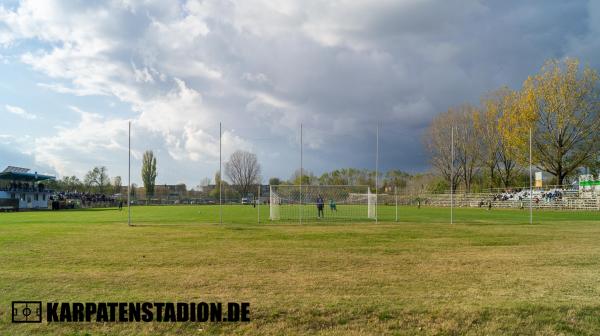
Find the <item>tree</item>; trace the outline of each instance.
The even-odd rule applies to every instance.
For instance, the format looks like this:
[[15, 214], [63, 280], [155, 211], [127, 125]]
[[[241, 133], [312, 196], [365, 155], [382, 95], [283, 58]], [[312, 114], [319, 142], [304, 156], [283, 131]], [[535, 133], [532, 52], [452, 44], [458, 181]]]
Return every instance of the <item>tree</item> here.
[[600, 179], [600, 153], [597, 153], [596, 158], [594, 159], [592, 159], [592, 163], [590, 165], [590, 173], [594, 174], [595, 176], [599, 176], [598, 178]]
[[456, 157], [453, 163], [451, 152], [451, 135], [452, 129], [456, 127], [457, 121], [457, 114], [454, 109], [449, 109], [447, 112], [440, 114], [434, 118], [431, 124], [426, 132], [423, 140], [426, 150], [429, 151], [431, 163], [440, 175], [445, 179], [452, 190], [455, 190], [461, 180], [463, 175], [461, 171], [462, 167], [456, 165]]
[[48, 181], [48, 187], [57, 191], [65, 191], [69, 192], [81, 190], [83, 186], [82, 182], [75, 176], [64, 176], [62, 179], [54, 181], [52, 180]]
[[305, 169], [303, 169], [302, 174], [302, 180], [300, 178], [301, 172], [300, 174], [300, 169], [296, 169], [290, 178], [290, 184], [297, 185], [299, 185], [301, 181], [302, 181], [302, 185], [312, 185], [317, 184], [318, 179], [316, 177], [313, 173]]
[[210, 191], [210, 196], [217, 200], [219, 199], [221, 184], [222, 182], [220, 177], [220, 173], [218, 170], [215, 174], [214, 181], [215, 179], [215, 188]]
[[558, 184], [564, 184], [565, 178], [583, 166], [592, 164], [600, 150], [600, 92], [598, 88], [598, 73], [586, 66], [581, 72], [577, 59], [567, 59], [563, 61], [551, 60], [545, 63], [538, 74], [531, 76], [526, 80], [518, 97], [518, 105], [502, 120], [501, 127], [504, 138], [523, 164], [528, 163], [529, 145], [529, 130], [532, 130], [533, 163], [540, 168], [554, 175]]
[[507, 87], [503, 87], [488, 94], [482, 101], [483, 109], [475, 115], [474, 124], [477, 136], [481, 141], [481, 162], [483, 167], [489, 170], [489, 187], [493, 188], [497, 176], [499, 178], [504, 187], [509, 187], [518, 168], [515, 157], [507, 146], [507, 140], [503, 138], [501, 126], [502, 120], [514, 110], [516, 101], [517, 93]]
[[132, 199], [135, 198], [136, 194], [136, 190], [137, 186], [135, 183], [132, 183], [131, 186], [131, 197]]
[[348, 181], [343, 169], [338, 169], [333, 171], [324, 173], [319, 177], [319, 184], [324, 185], [348, 185]]
[[110, 185], [110, 179], [107, 173], [107, 168], [104, 166], [95, 167], [86, 174], [84, 179], [84, 183], [87, 187], [89, 191], [93, 191], [93, 189], [100, 193], [105, 193], [106, 188]]
[[146, 151], [143, 155], [142, 165], [142, 169], [141, 173], [147, 199], [151, 198], [154, 194], [155, 190], [155, 185], [157, 174], [156, 159], [152, 151]]
[[117, 194], [121, 193], [122, 185], [122, 180], [121, 176], [117, 176], [113, 178], [112, 186], [113, 184], [113, 193]]
[[273, 177], [269, 179], [269, 185], [279, 185], [281, 184], [281, 180], [280, 179], [276, 177]]
[[[221, 180], [220, 173], [217, 171], [214, 178], [215, 180], [215, 188], [210, 191], [209, 196], [213, 198], [218, 201], [220, 196], [221, 196], [224, 201], [231, 200], [236, 198], [240, 198], [238, 194], [230, 188], [228, 187], [229, 185], [226, 180]], [[220, 191], [222, 186], [223, 189], [222, 192]]]
[[478, 109], [467, 103], [456, 108], [456, 116], [455, 118], [457, 126], [455, 130], [455, 150], [457, 162], [459, 166], [459, 170], [462, 174], [462, 179], [467, 193], [471, 191], [473, 180], [478, 171], [481, 153], [481, 142], [475, 131], [474, 124], [474, 116], [478, 113]]
[[260, 182], [260, 176], [261, 168], [259, 163], [255, 154], [245, 151], [238, 150], [231, 155], [229, 161], [225, 163], [225, 172], [233, 184], [233, 187], [239, 192], [240, 196], [244, 197], [249, 194], [250, 190], [254, 190], [252, 187]]
[[504, 87], [491, 93], [482, 100], [483, 109], [474, 115], [474, 125], [477, 136], [481, 139], [481, 158], [482, 167], [488, 169], [489, 175], [489, 187], [493, 189], [499, 160], [498, 152], [500, 145], [500, 137], [497, 130], [498, 119], [502, 112], [502, 104], [504, 93], [508, 88]]
[[206, 187], [210, 185], [211, 181], [210, 177], [206, 177], [204, 178], [200, 181], [200, 182], [199, 186], [203, 188]]
[[407, 186], [407, 181], [410, 179], [411, 175], [407, 173], [400, 170], [390, 170], [385, 174], [383, 183], [383, 187], [393, 187], [402, 189]]
[[586, 66], [580, 72], [579, 61], [575, 59], [567, 59], [562, 62], [556, 60], [552, 60], [546, 63], [538, 74], [528, 78], [525, 82], [523, 88], [524, 98], [523, 107], [534, 115], [536, 121], [533, 134], [533, 144], [535, 161], [541, 168], [555, 176], [559, 185], [563, 184], [567, 176], [583, 165], [590, 164], [592, 160], [596, 158], [600, 149], [600, 92], [598, 86], [598, 72]]

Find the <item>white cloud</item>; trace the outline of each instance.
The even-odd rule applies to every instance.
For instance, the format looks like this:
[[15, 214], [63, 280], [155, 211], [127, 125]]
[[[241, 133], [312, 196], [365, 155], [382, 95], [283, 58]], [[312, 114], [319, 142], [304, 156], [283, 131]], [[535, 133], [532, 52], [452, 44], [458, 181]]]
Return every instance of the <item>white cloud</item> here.
[[82, 175], [93, 166], [114, 164], [118, 162], [120, 156], [123, 163], [126, 158], [127, 148], [127, 137], [128, 121], [123, 119], [108, 119], [98, 114], [84, 111], [75, 106], [69, 106], [70, 109], [78, 114], [80, 119], [76, 127], [58, 127], [57, 133], [52, 136], [35, 138], [34, 152], [36, 163], [52, 166], [60, 175], [71, 175], [75, 174]]
[[21, 107], [9, 105], [7, 104], [5, 107], [6, 111], [13, 114], [17, 115], [25, 119], [32, 120], [37, 118], [38, 117], [34, 114], [28, 112], [22, 108]]
[[0, 144], [8, 145], [10, 144], [14, 141], [14, 137], [10, 135], [6, 134], [0, 134]]
[[[353, 149], [352, 157], [361, 160], [361, 148], [368, 145], [374, 123], [383, 122], [391, 131], [383, 133], [415, 139], [432, 116], [454, 104], [470, 101], [476, 103], [480, 95], [501, 85], [519, 85], [527, 74], [537, 70], [545, 58], [574, 53], [585, 61], [597, 62], [599, 20], [595, 5], [557, 2], [510, 4], [469, 0], [458, 4], [448, 1], [414, 0], [394, 1], [342, 0], [338, 1], [192, 0], [176, 3], [153, 0], [118, 0], [106, 2], [33, 1], [23, 0], [12, 9], [0, 6], [0, 44], [9, 50], [13, 59], [46, 76], [36, 85], [64, 95], [65, 105], [72, 105], [71, 99], [84, 100], [88, 96], [105, 96], [120, 103], [110, 109], [94, 108], [95, 113], [77, 111], [80, 120], [74, 129], [59, 128], [54, 135], [36, 139], [36, 159], [49, 162], [61, 172], [80, 171], [102, 160], [112, 161], [111, 155], [123, 150], [123, 126], [132, 118], [137, 135], [148, 141], [144, 149], [154, 149], [176, 162], [214, 162], [218, 151], [218, 135], [215, 131], [220, 121], [226, 126], [223, 139], [226, 153], [238, 148], [281, 154], [279, 166], [266, 169], [267, 174], [289, 175], [291, 153], [297, 144], [298, 126], [303, 123], [307, 132], [305, 143], [316, 151], [330, 150], [342, 142]], [[419, 148], [412, 142], [404, 147], [402, 160], [398, 159], [398, 149], [387, 153], [397, 163], [422, 166], [426, 163], [412, 159]], [[313, 169], [343, 165], [349, 153], [325, 154]], [[268, 139], [267, 144], [255, 142], [255, 138]]]

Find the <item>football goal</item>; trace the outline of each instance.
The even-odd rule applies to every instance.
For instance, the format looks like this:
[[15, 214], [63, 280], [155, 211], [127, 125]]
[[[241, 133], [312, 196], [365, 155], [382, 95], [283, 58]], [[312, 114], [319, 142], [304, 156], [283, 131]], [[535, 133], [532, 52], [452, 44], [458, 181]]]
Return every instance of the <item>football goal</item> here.
[[294, 185], [271, 185], [269, 201], [270, 205], [270, 220], [312, 221], [317, 220], [363, 220], [376, 219], [376, 208], [377, 200], [376, 195], [371, 193], [368, 186], [359, 186], [337, 185], [324, 186], [308, 185], [304, 186]]

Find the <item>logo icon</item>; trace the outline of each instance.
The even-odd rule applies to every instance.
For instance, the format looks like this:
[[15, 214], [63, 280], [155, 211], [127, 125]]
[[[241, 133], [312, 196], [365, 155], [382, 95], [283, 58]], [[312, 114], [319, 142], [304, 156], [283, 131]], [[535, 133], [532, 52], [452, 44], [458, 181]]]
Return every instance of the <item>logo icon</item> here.
[[12, 323], [42, 323], [42, 301], [12, 301]]

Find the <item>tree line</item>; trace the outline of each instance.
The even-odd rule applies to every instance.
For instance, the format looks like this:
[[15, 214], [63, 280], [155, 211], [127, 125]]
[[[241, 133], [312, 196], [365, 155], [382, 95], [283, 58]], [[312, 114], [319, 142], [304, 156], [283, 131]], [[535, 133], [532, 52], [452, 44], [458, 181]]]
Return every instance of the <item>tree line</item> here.
[[65, 176], [61, 179], [57, 180], [52, 180], [47, 182], [48, 187], [54, 190], [62, 192], [81, 192], [97, 194], [115, 194], [121, 192], [122, 184], [122, 180], [121, 176], [117, 176], [110, 178], [108, 174], [108, 169], [104, 166], [97, 166], [88, 171], [82, 181], [76, 176]]
[[[505, 86], [484, 95], [479, 106], [468, 104], [452, 107], [434, 118], [424, 136], [424, 145], [430, 156], [432, 166], [449, 188], [456, 189], [461, 185], [467, 193], [475, 187], [506, 188], [523, 182], [523, 175], [528, 174], [530, 131], [533, 167], [553, 176], [550, 184], [562, 185], [572, 180], [585, 168], [595, 174], [600, 173], [600, 96], [599, 77], [597, 71], [587, 66], [582, 67], [577, 59], [569, 58], [562, 60], [548, 60], [539, 72], [527, 78], [520, 89], [513, 90]], [[454, 158], [451, 152], [451, 137], [454, 137]]]

